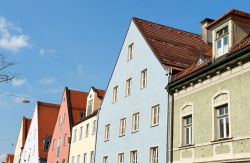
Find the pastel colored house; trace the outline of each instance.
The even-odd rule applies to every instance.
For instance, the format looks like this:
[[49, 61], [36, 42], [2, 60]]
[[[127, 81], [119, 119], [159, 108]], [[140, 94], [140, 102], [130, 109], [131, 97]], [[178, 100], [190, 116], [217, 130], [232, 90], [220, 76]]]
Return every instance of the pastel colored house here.
[[85, 117], [86, 113], [86, 106], [88, 93], [72, 90], [70, 90], [66, 87], [64, 91], [61, 103], [60, 110], [59, 114], [57, 118], [55, 127], [52, 138], [51, 139], [51, 144], [49, 149], [48, 158], [47, 162], [50, 163], [68, 163], [69, 159], [71, 139], [72, 131], [72, 127], [82, 119]]
[[95, 163], [121, 163], [128, 162], [135, 163], [139, 162], [144, 163], [148, 162], [153, 163], [166, 163], [168, 159], [168, 145], [167, 136], [168, 121], [167, 117], [168, 99], [168, 94], [165, 89], [166, 83], [168, 83], [171, 74], [175, 74], [188, 67], [195, 62], [201, 52], [200, 49], [209, 49], [210, 45], [203, 41], [199, 35], [137, 18], [133, 18], [131, 22], [110, 80], [108, 86], [99, 114]]
[[37, 102], [32, 119], [24, 147], [21, 155], [21, 159], [20, 162], [23, 163], [46, 163], [47, 161], [48, 150], [53, 132], [56, 122], [57, 117], [59, 112], [59, 105], [42, 102]]
[[12, 154], [7, 154], [5, 163], [13, 163], [14, 159], [14, 155]]
[[19, 133], [16, 144], [14, 156], [14, 163], [19, 163], [20, 161], [21, 156], [25, 143], [28, 133], [31, 122], [31, 119], [25, 118], [27, 117], [23, 117], [22, 120], [20, 128]]
[[95, 146], [96, 142], [97, 117], [97, 114], [104, 96], [105, 92], [104, 90], [97, 89], [93, 87], [92, 87], [89, 92], [87, 99], [87, 103], [86, 106], [87, 110], [86, 117], [85, 117], [78, 123], [73, 127], [72, 131], [71, 142], [70, 153], [69, 162], [72, 163], [94, 163]]
[[170, 146], [171, 156], [170, 162], [180, 163], [197, 162], [250, 162], [250, 127], [249, 123], [250, 111], [250, 92], [249, 94], [250, 86], [250, 14], [248, 13], [236, 10], [231, 10], [216, 20], [206, 19], [202, 22], [203, 32], [203, 36], [210, 35], [210, 39], [203, 39], [212, 44], [211, 55], [208, 57], [201, 57], [191, 66], [179, 74], [173, 76], [172, 80], [168, 87], [172, 95], [171, 122], [171, 140], [172, 144]]

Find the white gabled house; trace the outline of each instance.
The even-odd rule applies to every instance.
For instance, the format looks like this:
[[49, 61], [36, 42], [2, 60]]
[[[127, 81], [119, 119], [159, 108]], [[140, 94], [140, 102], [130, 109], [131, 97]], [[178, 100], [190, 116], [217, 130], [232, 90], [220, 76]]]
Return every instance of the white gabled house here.
[[171, 74], [175, 74], [194, 63], [200, 54], [206, 53], [199, 50], [201, 46], [209, 49], [210, 45], [207, 45], [200, 35], [195, 34], [136, 18], [132, 18], [131, 22], [114, 69], [106, 91], [106, 93], [99, 114], [95, 162], [98, 163], [122, 163], [126, 162], [135, 163], [139, 162], [144, 163], [148, 162], [153, 163], [167, 163], [167, 153], [168, 149], [167, 136], [168, 121], [167, 117], [168, 99], [168, 94], [165, 89], [166, 84], [170, 78]]

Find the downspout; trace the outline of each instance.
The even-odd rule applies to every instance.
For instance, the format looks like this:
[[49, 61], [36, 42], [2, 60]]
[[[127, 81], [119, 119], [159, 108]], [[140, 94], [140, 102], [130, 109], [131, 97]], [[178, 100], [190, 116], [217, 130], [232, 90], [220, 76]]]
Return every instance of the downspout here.
[[101, 108], [99, 108], [97, 114], [96, 127], [96, 132], [95, 141], [95, 145], [94, 158], [94, 163], [96, 162], [96, 158], [97, 144], [97, 140], [98, 136], [97, 138], [98, 132], [98, 130], [99, 126], [98, 128], [99, 120], [99, 115]]
[[[169, 136], [170, 132], [169, 133], [170, 129], [170, 121], [171, 123], [170, 118], [171, 118], [170, 113], [170, 94], [166, 88], [167, 94], [167, 135], [166, 140], [167, 138], [166, 143], [166, 149], [167, 147], [166, 156], [166, 160], [168, 163], [171, 159], [170, 152], [169, 153], [170, 146], [168, 145], [172, 142], [169, 141], [170, 134]], [[168, 74], [166, 74], [168, 77], [168, 83], [170, 83], [171, 79], [172, 70], [171, 68]]]

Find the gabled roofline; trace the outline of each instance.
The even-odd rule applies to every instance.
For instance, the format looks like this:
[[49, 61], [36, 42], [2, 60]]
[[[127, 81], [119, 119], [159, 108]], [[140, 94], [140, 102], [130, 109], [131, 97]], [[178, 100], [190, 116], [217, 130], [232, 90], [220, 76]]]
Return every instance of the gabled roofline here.
[[70, 92], [68, 88], [69, 87], [65, 87], [66, 98], [67, 102], [66, 100], [67, 104], [67, 109], [69, 118], [70, 132], [71, 133], [72, 133], [73, 121], [73, 117], [72, 108], [71, 99]]

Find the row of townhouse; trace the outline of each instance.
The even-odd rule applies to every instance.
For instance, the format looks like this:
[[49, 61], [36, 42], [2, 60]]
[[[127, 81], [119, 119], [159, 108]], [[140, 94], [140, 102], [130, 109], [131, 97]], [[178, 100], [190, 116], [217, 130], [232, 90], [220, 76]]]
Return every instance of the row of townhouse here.
[[130, 163], [203, 162], [250, 162], [250, 127], [248, 121], [250, 103], [248, 99], [250, 95], [250, 14], [233, 9], [215, 20], [207, 18], [201, 21], [201, 35], [166, 26], [137, 18], [132, 18], [118, 58], [107, 87], [106, 92], [92, 87], [88, 93], [70, 90], [66, 87], [60, 105], [38, 102], [32, 120], [27, 120], [26, 125], [22, 122], [15, 153], [14, 162], [31, 163], [41, 162], [58, 163]]

